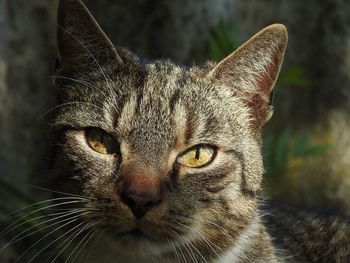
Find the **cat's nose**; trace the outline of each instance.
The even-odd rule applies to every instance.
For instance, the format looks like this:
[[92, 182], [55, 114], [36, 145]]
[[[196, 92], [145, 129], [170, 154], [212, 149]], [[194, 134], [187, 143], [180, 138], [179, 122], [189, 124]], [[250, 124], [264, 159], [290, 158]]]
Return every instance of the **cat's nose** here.
[[149, 210], [158, 205], [162, 201], [161, 186], [160, 180], [158, 176], [152, 171], [148, 169], [141, 171], [137, 169], [132, 171], [128, 170], [129, 173], [123, 178], [123, 188], [121, 194], [121, 201], [130, 208], [135, 217], [138, 219], [142, 218]]
[[140, 193], [130, 191], [132, 192], [124, 192], [122, 195], [122, 201], [129, 207], [136, 218], [139, 219], [143, 217], [151, 208], [157, 205], [161, 201], [161, 197], [158, 195], [154, 193], [145, 191], [146, 192], [140, 192]]

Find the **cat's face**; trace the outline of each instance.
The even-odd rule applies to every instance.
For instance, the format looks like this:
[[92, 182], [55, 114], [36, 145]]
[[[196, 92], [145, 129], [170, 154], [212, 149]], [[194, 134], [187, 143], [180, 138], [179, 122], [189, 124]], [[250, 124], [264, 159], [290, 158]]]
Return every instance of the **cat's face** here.
[[[262, 169], [259, 129], [268, 118], [270, 106], [268, 98], [278, 72], [285, 48], [285, 31], [280, 25], [262, 32], [236, 54], [232, 55], [218, 65], [208, 65], [202, 68], [183, 68], [166, 61], [143, 64], [126, 50], [113, 48], [79, 1], [61, 1], [59, 12], [59, 37], [60, 63], [58, 67], [56, 84], [59, 91], [60, 106], [55, 121], [57, 133], [56, 162], [57, 186], [60, 190], [83, 196], [87, 198], [79, 206], [88, 208], [83, 218], [100, 229], [105, 229], [109, 236], [122, 247], [137, 248], [138, 253], [148, 254], [171, 253], [172, 247], [192, 243], [205, 254], [209, 254], [213, 244], [223, 250], [232, 244], [256, 213], [257, 192], [260, 188]], [[250, 66], [257, 59], [263, 69]], [[256, 58], [247, 53], [256, 48]], [[73, 11], [77, 14], [73, 20], [68, 13]]]
[[[246, 110], [242, 101], [226, 88], [218, 89], [206, 79], [201, 79], [195, 72], [191, 72], [168, 63], [157, 63], [139, 67], [122, 76], [112, 72], [107, 77], [119, 76], [115, 80], [98, 82], [88, 81], [94, 88], [74, 83], [74, 104], [63, 108], [57, 120], [73, 127], [61, 133], [62, 138], [57, 156], [61, 173], [67, 183], [80, 188], [78, 194], [97, 199], [85, 205], [102, 210], [87, 215], [93, 220], [107, 218], [102, 224], [109, 227], [115, 237], [132, 242], [138, 240], [126, 234], [135, 229], [139, 229], [152, 240], [159, 242], [176, 239], [180, 236], [195, 238], [212, 228], [214, 223], [224, 226], [228, 218], [236, 218], [241, 225], [254, 211], [255, 199], [252, 192], [247, 187], [246, 177], [255, 177], [259, 184], [261, 173], [261, 160], [258, 142], [251, 132]], [[140, 204], [128, 204], [128, 192], [137, 195], [133, 199], [146, 199], [132, 201]], [[136, 81], [132, 81], [135, 73], [143, 77]], [[246, 171], [247, 167], [252, 171]]]

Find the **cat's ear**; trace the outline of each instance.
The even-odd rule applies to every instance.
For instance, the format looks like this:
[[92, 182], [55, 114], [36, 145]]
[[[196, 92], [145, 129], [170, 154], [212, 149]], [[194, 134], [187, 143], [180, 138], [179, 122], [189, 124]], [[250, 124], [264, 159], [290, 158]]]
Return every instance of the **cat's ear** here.
[[244, 98], [251, 110], [255, 124], [260, 127], [267, 122], [272, 115], [272, 101], [273, 87], [277, 79], [286, 49], [288, 38], [286, 27], [280, 24], [274, 24], [263, 29], [235, 51], [225, 58], [209, 73], [210, 77], [221, 84], [234, 88], [237, 93]]
[[59, 56], [59, 61], [58, 68], [62, 68], [74, 71], [83, 71], [88, 69], [98, 68], [104, 64], [111, 63], [122, 63], [122, 59], [118, 55], [113, 45], [102, 30], [83, 3], [79, 0], [60, 0], [58, 5], [57, 26], [57, 37]]

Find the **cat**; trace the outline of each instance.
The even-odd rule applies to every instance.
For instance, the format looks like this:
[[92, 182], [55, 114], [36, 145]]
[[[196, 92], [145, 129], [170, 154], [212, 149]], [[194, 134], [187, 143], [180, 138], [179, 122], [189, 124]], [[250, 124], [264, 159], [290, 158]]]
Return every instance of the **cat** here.
[[[58, 55], [55, 84], [57, 88], [58, 105], [53, 124], [55, 189], [57, 193], [71, 193], [70, 209], [77, 212], [69, 226], [96, 234], [106, 246], [92, 252], [92, 262], [309, 262], [350, 262], [350, 228], [345, 219], [321, 219], [299, 212], [260, 206], [263, 169], [261, 149], [261, 129], [272, 115], [272, 93], [285, 53], [288, 37], [285, 25], [274, 24], [265, 28], [220, 62], [191, 67], [179, 66], [168, 60], [145, 61], [123, 48], [115, 48], [85, 6], [80, 0], [60, 0], [58, 8]], [[105, 253], [112, 253], [112, 259], [104, 259]], [[327, 235], [329, 243], [321, 241]], [[309, 227], [303, 227], [304, 218]]]

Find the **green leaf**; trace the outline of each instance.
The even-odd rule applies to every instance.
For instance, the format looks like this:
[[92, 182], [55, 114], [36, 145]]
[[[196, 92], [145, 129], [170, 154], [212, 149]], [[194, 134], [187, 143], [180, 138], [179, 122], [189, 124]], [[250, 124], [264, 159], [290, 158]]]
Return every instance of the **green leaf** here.
[[212, 36], [209, 41], [209, 48], [211, 59], [216, 60], [214, 61], [219, 61], [221, 60], [233, 51], [239, 46], [236, 40], [236, 32], [235, 27], [233, 21], [230, 22], [225, 24], [221, 21], [214, 30], [212, 34]]
[[310, 79], [305, 78], [305, 72], [303, 68], [296, 66], [292, 66], [294, 67], [290, 67], [285, 70], [281, 71], [280, 75], [279, 76], [278, 83], [284, 85], [294, 86], [307, 88], [311, 86], [312, 86], [312, 81], [308, 80]]
[[307, 146], [309, 147], [305, 148], [304, 153], [303, 151], [303, 156], [319, 156], [324, 154], [333, 146], [329, 144], [314, 144], [316, 145]]
[[297, 136], [293, 143], [292, 143], [290, 151], [290, 155], [294, 157], [302, 156], [305, 149], [305, 148], [309, 142], [310, 138], [310, 134], [307, 132], [303, 132], [301, 135]]
[[220, 49], [220, 48], [217, 43], [213, 40], [211, 40], [210, 47], [210, 53], [211, 59], [213, 59], [215, 61], [220, 61], [223, 55], [221, 50]]
[[286, 165], [287, 164], [288, 150], [288, 143], [291, 136], [291, 131], [288, 129], [286, 129], [278, 139], [277, 142], [276, 146], [275, 163], [277, 167], [282, 167]]

